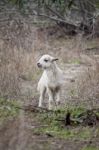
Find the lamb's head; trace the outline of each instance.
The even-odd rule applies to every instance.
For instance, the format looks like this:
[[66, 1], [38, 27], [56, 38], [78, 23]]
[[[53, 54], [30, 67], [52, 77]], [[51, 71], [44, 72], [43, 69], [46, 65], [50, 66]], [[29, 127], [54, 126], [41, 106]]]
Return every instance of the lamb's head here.
[[40, 68], [47, 69], [51, 67], [54, 63], [57, 59], [58, 61], [58, 58], [55, 58], [49, 55], [43, 55], [39, 60], [37, 64], [38, 67]]

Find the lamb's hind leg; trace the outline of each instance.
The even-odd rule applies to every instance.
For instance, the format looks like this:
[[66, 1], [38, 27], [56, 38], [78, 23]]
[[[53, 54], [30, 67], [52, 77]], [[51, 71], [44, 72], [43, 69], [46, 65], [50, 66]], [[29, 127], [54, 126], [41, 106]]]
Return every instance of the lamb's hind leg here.
[[56, 94], [56, 105], [59, 105], [60, 103], [60, 92], [59, 90]]
[[59, 105], [60, 103], [60, 99], [61, 91], [60, 87], [57, 87], [56, 90], [56, 105]]
[[42, 107], [42, 103], [44, 99], [46, 90], [46, 88], [44, 87], [40, 89], [40, 94], [39, 103], [39, 107]]
[[49, 98], [49, 108], [48, 106], [49, 110], [51, 110], [53, 106], [54, 96], [53, 91], [52, 90], [48, 88], [47, 90]]

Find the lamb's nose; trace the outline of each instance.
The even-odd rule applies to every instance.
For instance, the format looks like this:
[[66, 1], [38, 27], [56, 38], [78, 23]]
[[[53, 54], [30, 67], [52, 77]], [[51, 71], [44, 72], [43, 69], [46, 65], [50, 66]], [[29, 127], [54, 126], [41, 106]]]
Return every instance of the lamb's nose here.
[[39, 63], [36, 64], [38, 65], [36, 66], [41, 67], [41, 64]]

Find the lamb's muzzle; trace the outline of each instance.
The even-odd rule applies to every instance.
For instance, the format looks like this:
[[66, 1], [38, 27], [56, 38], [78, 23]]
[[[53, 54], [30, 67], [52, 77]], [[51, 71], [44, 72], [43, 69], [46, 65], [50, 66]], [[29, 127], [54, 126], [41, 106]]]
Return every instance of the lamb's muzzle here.
[[57, 60], [59, 59], [53, 57], [49, 55], [43, 55], [40, 59], [37, 64], [38, 67], [44, 69], [44, 71], [38, 83], [38, 88], [37, 88], [40, 93], [39, 103], [39, 107], [42, 107], [42, 103], [44, 99], [45, 93], [46, 91], [49, 97], [49, 109], [52, 109], [53, 103], [54, 100], [55, 102], [55, 96], [56, 98], [56, 104], [60, 103], [60, 95], [61, 87], [63, 80], [63, 74], [60, 68], [57, 66], [56, 61]]
[[40, 63], [37, 63], [37, 65], [40, 69], [42, 67]]

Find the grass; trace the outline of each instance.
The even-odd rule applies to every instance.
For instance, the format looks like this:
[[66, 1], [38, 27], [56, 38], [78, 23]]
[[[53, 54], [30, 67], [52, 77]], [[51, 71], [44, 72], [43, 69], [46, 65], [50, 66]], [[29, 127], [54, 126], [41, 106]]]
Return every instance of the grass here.
[[68, 62], [71, 64], [73, 64], [77, 65], [81, 64], [81, 60], [76, 58], [77, 59], [73, 59]]
[[[35, 128], [33, 129], [33, 133], [38, 134], [50, 134], [55, 137], [66, 139], [78, 139], [85, 140], [89, 139], [92, 135], [93, 128], [86, 126], [80, 126], [79, 124], [79, 127], [76, 123], [70, 126], [68, 126], [66, 127], [64, 122], [58, 120], [60, 119], [64, 119], [64, 117], [66, 113], [69, 110], [62, 109], [61, 109], [57, 111], [52, 113], [45, 113], [37, 114], [35, 117], [39, 122], [41, 126], [37, 128]], [[80, 107], [75, 107], [77, 108], [69, 108], [70, 113], [71, 111], [71, 117], [78, 118], [81, 113], [85, 111], [85, 109]]]
[[88, 146], [82, 149], [83, 150], [99, 150], [98, 148], [92, 146]]
[[19, 105], [17, 101], [13, 100], [7, 100], [3, 98], [0, 98], [0, 125], [2, 125], [2, 124], [5, 120], [9, 120], [14, 118], [15, 117], [19, 114], [19, 109], [17, 108]]
[[92, 39], [94, 40], [89, 41], [91, 40], [87, 41], [87, 48], [90, 48], [99, 47], [99, 44], [98, 39]]
[[72, 129], [74, 128], [66, 128], [55, 126], [55, 124], [53, 125], [54, 124], [50, 124], [53, 126], [49, 126], [45, 128], [45, 127], [37, 130], [36, 129], [34, 133], [40, 132], [38, 133], [43, 134], [51, 134], [52, 136], [64, 139], [81, 139], [82, 140], [89, 139], [89, 138], [91, 134], [91, 130], [84, 128], [81, 129], [80, 127], [80, 130], [77, 128]]
[[36, 73], [32, 75], [32, 80], [36, 80], [41, 74], [41, 70], [39, 69], [38, 69], [34, 71], [36, 72]]

